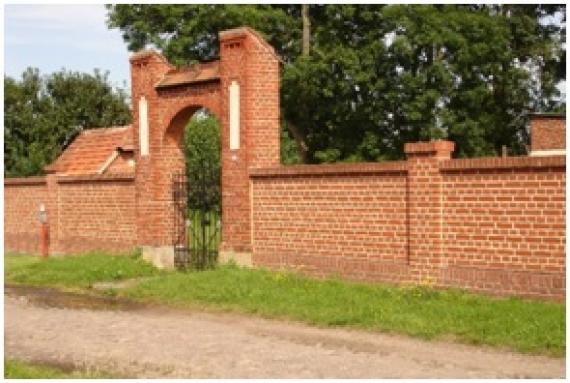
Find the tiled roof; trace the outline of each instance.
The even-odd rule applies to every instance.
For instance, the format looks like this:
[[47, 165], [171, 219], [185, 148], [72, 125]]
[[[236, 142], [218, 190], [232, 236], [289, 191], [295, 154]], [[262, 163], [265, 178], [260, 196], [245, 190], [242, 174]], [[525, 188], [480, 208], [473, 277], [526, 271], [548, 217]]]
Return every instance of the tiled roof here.
[[161, 88], [182, 85], [208, 81], [219, 80], [220, 76], [219, 71], [219, 61], [212, 61], [214, 62], [200, 63], [191, 67], [173, 70], [172, 70], [165, 74], [163, 78], [156, 86], [156, 88]]
[[133, 137], [132, 126], [128, 126], [88, 129], [81, 132], [75, 139], [53, 163], [45, 167], [46, 172], [54, 172], [64, 175], [97, 174], [108, 160], [115, 150], [120, 149], [126, 151], [134, 150], [132, 141]]

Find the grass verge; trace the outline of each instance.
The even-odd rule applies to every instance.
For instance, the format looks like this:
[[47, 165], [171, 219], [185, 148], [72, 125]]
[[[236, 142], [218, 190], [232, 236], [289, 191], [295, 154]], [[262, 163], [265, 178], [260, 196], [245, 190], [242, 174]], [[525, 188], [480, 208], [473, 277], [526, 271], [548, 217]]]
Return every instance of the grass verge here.
[[90, 288], [94, 282], [115, 281], [161, 274], [158, 270], [140, 259], [139, 254], [135, 253], [121, 256], [98, 253], [92, 253], [83, 255], [64, 257], [52, 257], [45, 259], [38, 257], [19, 255], [8, 255], [4, 256], [5, 282], [38, 286], [47, 286], [84, 289]]
[[[129, 262], [129, 267], [124, 266], [131, 276], [154, 275], [158, 277], [143, 280], [134, 287], [114, 292], [120, 296], [138, 300], [163, 303], [180, 307], [204, 307], [260, 315], [265, 317], [297, 320], [320, 326], [341, 326], [405, 334], [426, 339], [451, 339], [466, 343], [503, 347], [523, 352], [563, 357], [565, 348], [565, 305], [551, 302], [534, 301], [515, 298], [499, 299], [453, 290], [439, 291], [423, 287], [395, 287], [378, 284], [353, 283], [334, 279], [317, 280], [290, 273], [244, 269], [234, 266], [224, 266], [201, 272], [157, 272], [150, 270], [138, 260], [125, 257], [123, 262]], [[54, 264], [55, 271], [47, 261], [40, 267], [34, 262], [20, 260], [15, 271], [11, 260], [6, 260], [6, 273], [23, 284], [50, 284], [64, 269], [66, 273], [77, 273], [76, 277], [66, 276], [67, 283], [83, 287], [89, 284], [82, 279], [85, 275], [93, 278], [112, 276], [118, 261], [113, 257], [98, 257], [91, 262], [87, 256], [81, 263], [81, 269], [90, 262], [106, 271], [96, 273], [73, 269], [78, 265], [75, 257], [65, 258]], [[128, 275], [124, 270], [120, 277]]]
[[32, 363], [11, 359], [4, 358], [4, 378], [7, 379], [92, 379], [111, 378], [110, 375], [97, 372], [81, 371], [82, 370], [65, 371], [61, 369], [39, 364]]

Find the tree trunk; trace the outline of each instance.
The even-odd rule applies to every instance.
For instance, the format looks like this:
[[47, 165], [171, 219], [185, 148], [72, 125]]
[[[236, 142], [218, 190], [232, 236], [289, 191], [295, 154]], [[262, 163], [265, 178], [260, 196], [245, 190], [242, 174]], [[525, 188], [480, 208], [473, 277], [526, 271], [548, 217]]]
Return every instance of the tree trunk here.
[[307, 163], [308, 159], [308, 147], [303, 134], [299, 128], [295, 125], [289, 121], [285, 121], [288, 130], [293, 137], [297, 145], [297, 151], [299, 155], [300, 159], [302, 163]]
[[302, 50], [302, 55], [307, 57], [310, 53], [310, 29], [309, 8], [309, 4], [302, 4], [302, 19], [303, 27]]

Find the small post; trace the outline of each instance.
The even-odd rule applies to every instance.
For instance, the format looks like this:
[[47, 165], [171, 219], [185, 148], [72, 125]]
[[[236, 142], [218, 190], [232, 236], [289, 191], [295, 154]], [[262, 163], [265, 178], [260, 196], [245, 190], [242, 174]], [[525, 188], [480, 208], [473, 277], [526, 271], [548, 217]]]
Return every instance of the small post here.
[[41, 204], [39, 209], [38, 218], [40, 222], [40, 251], [42, 257], [47, 258], [49, 251], [49, 227], [47, 221], [47, 213], [44, 204]]
[[505, 158], [508, 156], [507, 146], [506, 145], [502, 145], [502, 157]]

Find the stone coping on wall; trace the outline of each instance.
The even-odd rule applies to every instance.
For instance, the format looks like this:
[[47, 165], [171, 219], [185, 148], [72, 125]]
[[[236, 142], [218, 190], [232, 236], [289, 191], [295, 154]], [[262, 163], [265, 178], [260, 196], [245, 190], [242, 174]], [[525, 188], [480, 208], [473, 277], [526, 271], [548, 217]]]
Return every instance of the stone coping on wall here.
[[439, 167], [441, 171], [449, 172], [456, 171], [471, 171], [497, 169], [525, 169], [548, 168], [565, 168], [565, 164], [566, 160], [565, 156], [553, 156], [535, 157], [522, 156], [518, 157], [493, 157], [445, 160], [439, 163]]
[[408, 169], [407, 161], [391, 161], [393, 162], [376, 163], [340, 164], [297, 165], [292, 165], [268, 168], [249, 168], [249, 176], [253, 178], [268, 177], [305, 176], [338, 175], [369, 174], [405, 174]]
[[34, 176], [30, 177], [7, 178], [4, 179], [4, 185], [6, 186], [15, 185], [13, 186], [20, 185], [42, 185], [47, 183], [46, 178], [43, 176]]
[[135, 174], [94, 174], [92, 175], [77, 175], [57, 176], [57, 183], [64, 183], [87, 182], [106, 182], [129, 181], [135, 181]]

